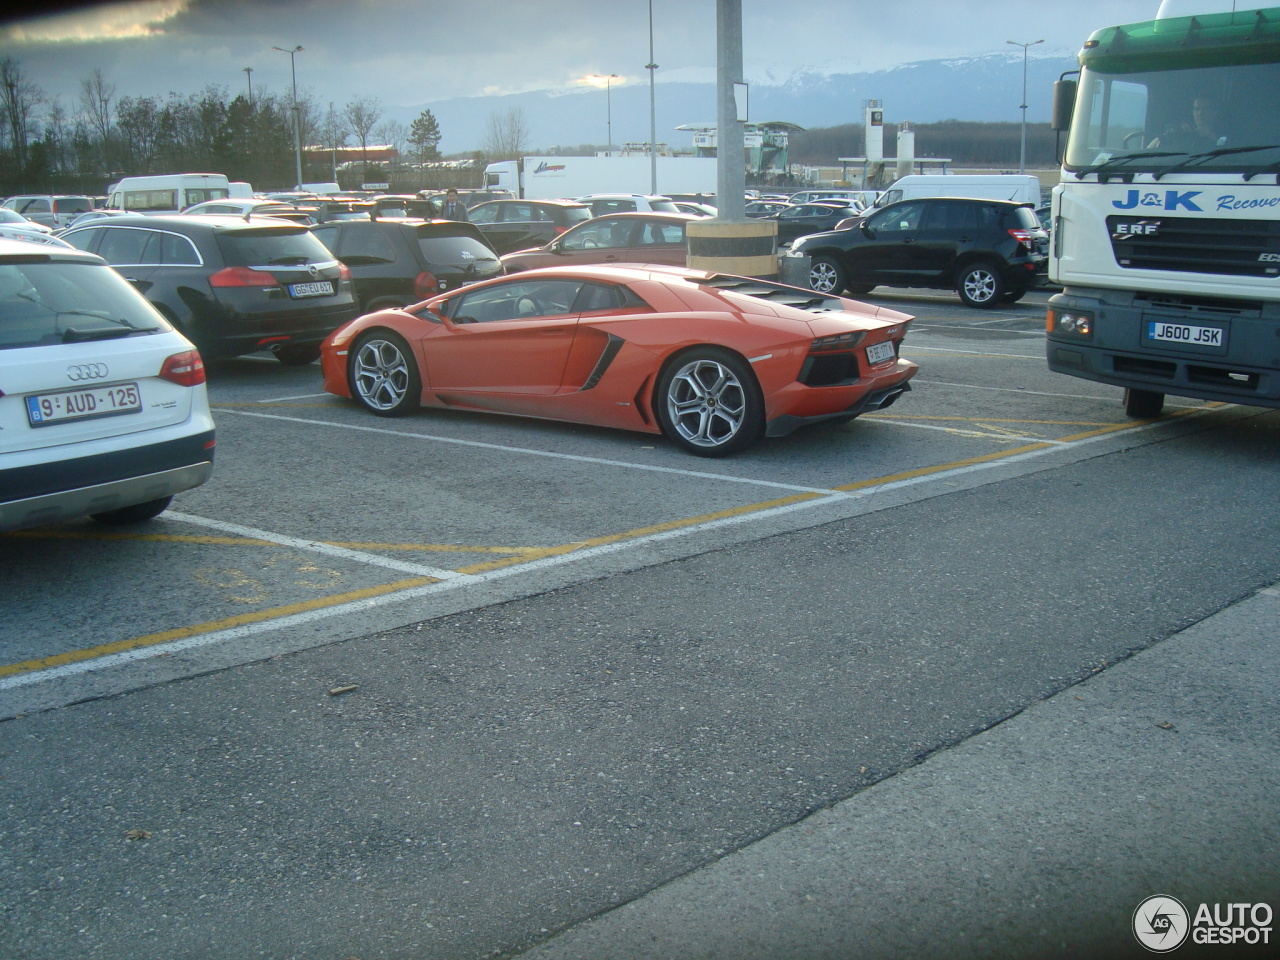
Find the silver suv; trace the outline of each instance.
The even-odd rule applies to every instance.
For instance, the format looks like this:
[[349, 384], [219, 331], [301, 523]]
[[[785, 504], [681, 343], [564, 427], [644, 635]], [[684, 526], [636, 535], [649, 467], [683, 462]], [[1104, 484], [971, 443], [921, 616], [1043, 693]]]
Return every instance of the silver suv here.
[[72, 249], [0, 239], [0, 532], [91, 516], [104, 523], [132, 523], [150, 519], [166, 509], [174, 494], [206, 482], [212, 471], [214, 427], [207, 398], [204, 368], [199, 353], [101, 258]]
[[93, 203], [89, 197], [76, 195], [17, 195], [4, 200], [3, 207], [13, 210], [30, 220], [44, 225], [56, 230], [69, 226], [72, 220], [79, 215], [94, 210]]

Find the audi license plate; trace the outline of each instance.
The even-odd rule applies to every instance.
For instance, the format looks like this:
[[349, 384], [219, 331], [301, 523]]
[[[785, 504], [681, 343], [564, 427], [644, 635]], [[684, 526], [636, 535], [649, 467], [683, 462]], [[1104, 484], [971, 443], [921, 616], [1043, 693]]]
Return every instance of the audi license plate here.
[[332, 281], [319, 281], [289, 285], [288, 289], [291, 297], [298, 298], [333, 295], [334, 291]]
[[141, 412], [142, 406], [138, 386], [136, 382], [62, 392], [32, 395], [25, 397], [30, 425], [34, 427], [75, 420]]
[[1219, 348], [1225, 345], [1224, 331], [1222, 328], [1187, 325], [1155, 321], [1149, 321], [1148, 326], [1148, 338], [1157, 341]]
[[869, 363], [876, 364], [893, 358], [895, 354], [894, 346], [891, 340], [879, 343], [873, 344], [866, 348], [866, 355]]

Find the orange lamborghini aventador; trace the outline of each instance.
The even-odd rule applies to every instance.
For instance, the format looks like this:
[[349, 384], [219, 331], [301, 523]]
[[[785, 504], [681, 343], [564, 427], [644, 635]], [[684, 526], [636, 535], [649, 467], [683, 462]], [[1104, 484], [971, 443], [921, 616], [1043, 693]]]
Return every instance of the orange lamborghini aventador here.
[[886, 408], [907, 391], [918, 366], [898, 356], [911, 317], [895, 311], [780, 284], [734, 276], [649, 265], [561, 267], [532, 270], [471, 285], [414, 305], [366, 314], [338, 328], [322, 345], [324, 385], [328, 392], [353, 399], [378, 416], [400, 416], [424, 406], [503, 413], [663, 434], [691, 454], [722, 457], [746, 448], [764, 436], [780, 436], [819, 420], [845, 422], [864, 412]]

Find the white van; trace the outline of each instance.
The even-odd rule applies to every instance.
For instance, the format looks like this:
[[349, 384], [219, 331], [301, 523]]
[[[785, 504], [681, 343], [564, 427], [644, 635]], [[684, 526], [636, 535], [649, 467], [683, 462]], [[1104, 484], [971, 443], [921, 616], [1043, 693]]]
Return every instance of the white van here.
[[940, 197], [958, 197], [1009, 200], [1038, 206], [1042, 203], [1040, 182], [1037, 177], [1030, 175], [1000, 174], [990, 175], [935, 174], [931, 175], [909, 175], [900, 178], [885, 190], [875, 202], [877, 207], [901, 200]]
[[111, 186], [105, 209], [111, 209], [153, 215], [175, 214], [197, 203], [228, 198], [231, 184], [225, 175], [206, 173], [187, 173], [182, 174], [128, 177]]

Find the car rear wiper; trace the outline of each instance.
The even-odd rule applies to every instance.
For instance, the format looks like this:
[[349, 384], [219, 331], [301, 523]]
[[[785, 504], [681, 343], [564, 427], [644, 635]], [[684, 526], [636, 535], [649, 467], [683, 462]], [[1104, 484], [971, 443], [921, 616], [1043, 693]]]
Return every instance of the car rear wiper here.
[[1102, 163], [1087, 167], [1076, 172], [1077, 177], [1081, 177], [1093, 173], [1102, 173], [1110, 168], [1125, 164], [1132, 160], [1184, 155], [1185, 152], [1175, 151], [1157, 151], [1129, 154], [1118, 157], [1112, 157]]
[[136, 328], [126, 328], [118, 327], [103, 327], [84, 330], [74, 327], [70, 327], [65, 330], [61, 338], [62, 343], [77, 343], [128, 337], [131, 333], [136, 332]]
[[1214, 158], [1227, 155], [1268, 150], [1280, 149], [1280, 145], [1254, 145], [1252, 146], [1223, 147], [1190, 156], [1186, 159], [1154, 174], [1153, 179], [1158, 180], [1163, 176], [1181, 169], [1207, 161]]
[[[119, 329], [119, 335], [124, 336], [136, 332], [153, 332], [160, 328], [156, 326], [142, 327], [135, 326], [132, 322], [125, 318], [113, 317], [104, 311], [83, 310], [56, 311], [55, 320], [65, 316], [85, 316], [119, 325], [115, 329]], [[91, 339], [101, 339], [95, 337]]]

